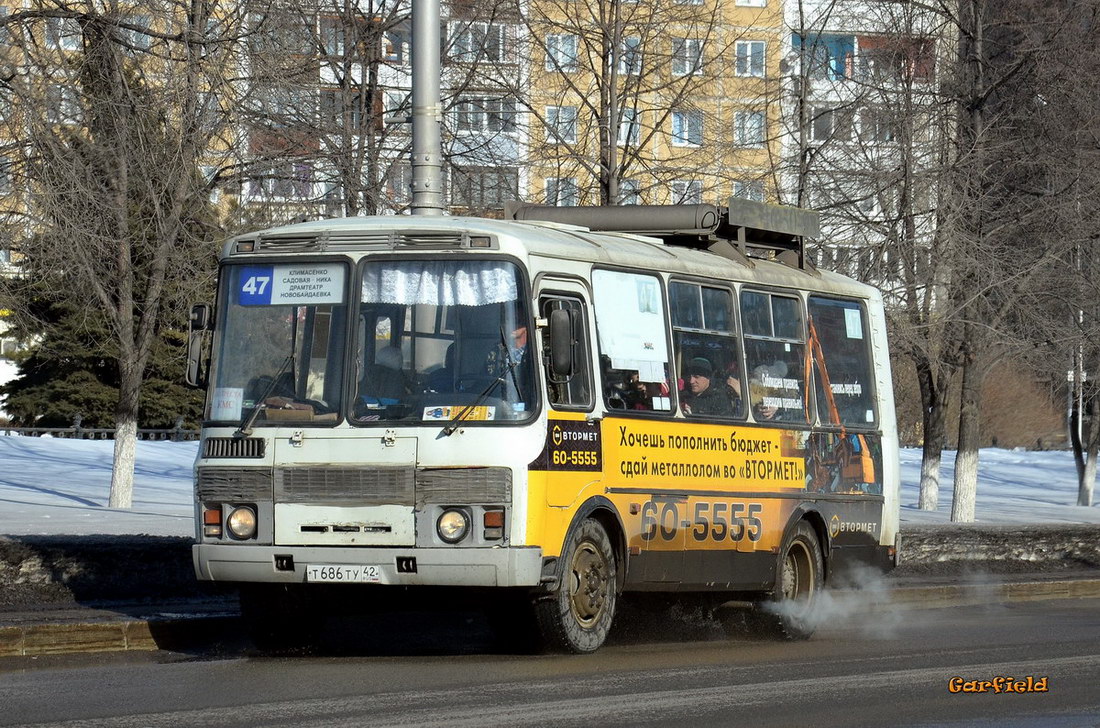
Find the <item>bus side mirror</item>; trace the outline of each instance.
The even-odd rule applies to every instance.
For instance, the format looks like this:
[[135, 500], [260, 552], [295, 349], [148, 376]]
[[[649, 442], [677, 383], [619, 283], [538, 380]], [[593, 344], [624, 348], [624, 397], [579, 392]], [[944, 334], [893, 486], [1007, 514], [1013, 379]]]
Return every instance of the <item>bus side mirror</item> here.
[[192, 306], [189, 321], [187, 363], [185, 378], [186, 383], [193, 387], [205, 387], [205, 375], [208, 370], [204, 347], [205, 341], [205, 334], [210, 328], [211, 320], [210, 307], [206, 304], [197, 304]]
[[573, 335], [574, 325], [572, 311], [564, 309], [555, 309], [550, 312], [549, 322], [550, 336], [550, 356], [551, 372], [555, 378], [563, 380], [573, 376], [573, 354], [574, 340]]

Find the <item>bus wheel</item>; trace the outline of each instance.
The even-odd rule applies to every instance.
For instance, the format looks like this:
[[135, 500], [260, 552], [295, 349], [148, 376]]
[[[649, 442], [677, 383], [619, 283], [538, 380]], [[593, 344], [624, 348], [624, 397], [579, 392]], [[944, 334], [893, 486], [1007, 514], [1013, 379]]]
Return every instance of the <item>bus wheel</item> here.
[[319, 633], [318, 622], [319, 615], [312, 608], [307, 594], [296, 585], [245, 583], [239, 588], [241, 615], [250, 639], [257, 648], [263, 651], [278, 651], [304, 648], [312, 645]]
[[770, 598], [755, 605], [751, 617], [753, 626], [780, 638], [790, 640], [808, 639], [816, 629], [816, 610], [823, 583], [824, 567], [822, 553], [816, 533], [806, 521], [800, 521], [786, 540], [780, 552], [774, 591]]
[[603, 644], [609, 632], [615, 612], [617, 584], [615, 555], [606, 532], [601, 524], [593, 519], [585, 519], [568, 539], [562, 556], [563, 566], [561, 580], [554, 591], [538, 599], [535, 604], [535, 612], [540, 631], [547, 648], [580, 654], [594, 652]]

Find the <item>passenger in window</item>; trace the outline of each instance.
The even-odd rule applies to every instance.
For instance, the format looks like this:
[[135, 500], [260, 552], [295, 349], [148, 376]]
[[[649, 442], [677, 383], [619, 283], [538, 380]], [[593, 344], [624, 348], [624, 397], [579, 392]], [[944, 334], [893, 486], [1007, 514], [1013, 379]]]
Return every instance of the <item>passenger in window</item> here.
[[742, 411], [742, 404], [741, 379], [737, 362], [731, 360], [726, 369], [725, 378], [726, 393], [734, 414], [740, 414]]
[[626, 403], [626, 409], [651, 409], [650, 404], [649, 392], [646, 387], [646, 383], [641, 380], [637, 372], [630, 372], [627, 376], [626, 386], [624, 388], [623, 399]]
[[715, 416], [732, 416], [734, 412], [724, 386], [712, 386], [715, 376], [715, 371], [709, 360], [702, 357], [696, 357], [691, 360], [686, 368], [687, 379], [686, 391], [682, 393], [682, 408], [685, 414], [700, 416], [710, 415]]

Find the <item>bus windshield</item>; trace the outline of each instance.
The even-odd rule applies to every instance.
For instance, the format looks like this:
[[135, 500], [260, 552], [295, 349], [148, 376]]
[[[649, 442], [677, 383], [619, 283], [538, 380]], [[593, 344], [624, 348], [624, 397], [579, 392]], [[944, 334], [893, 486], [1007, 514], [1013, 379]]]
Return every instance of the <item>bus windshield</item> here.
[[337, 422], [340, 412], [346, 323], [346, 266], [341, 263], [228, 266], [224, 271], [224, 301], [219, 343], [206, 418], [216, 421], [240, 421], [255, 412], [255, 425], [272, 425], [286, 422], [328, 424]]
[[363, 270], [357, 332], [357, 383], [351, 419], [357, 423], [406, 421], [445, 423], [457, 417], [466, 422], [528, 420], [536, 408], [533, 365], [529, 339], [530, 314], [518, 266], [503, 260], [393, 260], [368, 263]]

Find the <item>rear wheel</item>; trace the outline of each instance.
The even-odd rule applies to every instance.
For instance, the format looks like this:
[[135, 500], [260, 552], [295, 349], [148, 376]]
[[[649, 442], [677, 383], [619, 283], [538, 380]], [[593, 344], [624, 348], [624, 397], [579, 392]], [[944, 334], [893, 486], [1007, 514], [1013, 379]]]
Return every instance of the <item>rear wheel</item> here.
[[784, 542], [777, 565], [775, 589], [769, 598], [756, 604], [750, 616], [753, 627], [787, 640], [799, 640], [808, 639], [816, 629], [816, 610], [823, 584], [824, 566], [820, 545], [814, 529], [805, 521], [801, 521], [795, 527]]
[[535, 614], [540, 631], [547, 648], [574, 653], [590, 653], [598, 649], [605, 641], [613, 620], [617, 598], [616, 561], [609, 537], [601, 524], [594, 519], [585, 519], [568, 539], [562, 555], [562, 572], [558, 585], [552, 592], [539, 598], [535, 604]]

